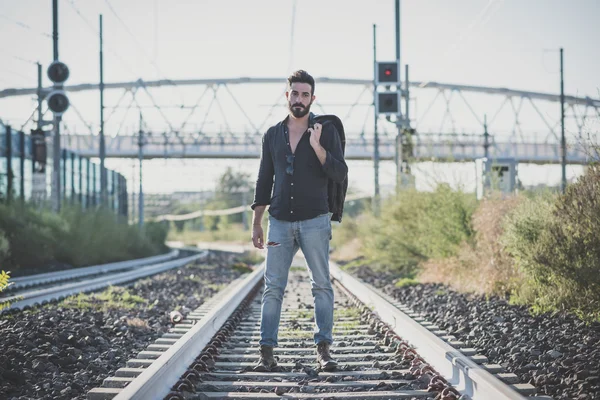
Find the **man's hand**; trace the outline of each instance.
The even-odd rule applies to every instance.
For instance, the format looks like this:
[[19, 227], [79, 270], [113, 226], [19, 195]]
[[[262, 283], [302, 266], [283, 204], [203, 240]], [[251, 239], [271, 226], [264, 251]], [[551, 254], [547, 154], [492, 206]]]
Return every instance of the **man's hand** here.
[[320, 147], [320, 139], [322, 132], [322, 125], [319, 123], [315, 123], [314, 127], [308, 129], [308, 132], [310, 132], [310, 143], [313, 148], [314, 149], [318, 147]]
[[253, 225], [252, 232], [252, 239], [254, 247], [259, 249], [263, 249], [264, 247], [264, 235], [263, 230], [261, 225]]
[[322, 126], [320, 123], [316, 123], [313, 128], [309, 128], [308, 130], [310, 133], [310, 144], [318, 158], [321, 164], [324, 165], [326, 160], [327, 155], [325, 149], [321, 146], [320, 141], [322, 130]]

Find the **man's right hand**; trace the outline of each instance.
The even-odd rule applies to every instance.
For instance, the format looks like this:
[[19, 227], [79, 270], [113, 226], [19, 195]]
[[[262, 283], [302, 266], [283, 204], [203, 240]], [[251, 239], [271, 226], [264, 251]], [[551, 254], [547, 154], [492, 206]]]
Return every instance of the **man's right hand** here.
[[252, 232], [252, 239], [254, 247], [259, 249], [263, 249], [264, 247], [264, 235], [263, 230], [261, 225], [253, 225]]

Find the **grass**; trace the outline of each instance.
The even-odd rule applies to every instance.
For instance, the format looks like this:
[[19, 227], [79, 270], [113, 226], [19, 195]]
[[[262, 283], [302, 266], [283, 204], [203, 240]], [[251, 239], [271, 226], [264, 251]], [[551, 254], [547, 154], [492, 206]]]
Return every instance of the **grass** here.
[[360, 319], [361, 315], [360, 309], [353, 307], [350, 308], [348, 308], [334, 309], [334, 320], [338, 318], [353, 318]]
[[395, 287], [401, 288], [405, 287], [414, 286], [420, 283], [419, 282], [419, 281], [415, 279], [411, 278], [401, 278], [395, 283]]
[[292, 313], [291, 319], [309, 319], [313, 317], [315, 315], [314, 314], [313, 310], [304, 310], [300, 309], [302, 310], [296, 310], [293, 315]]
[[185, 229], [181, 231], [177, 231], [176, 229], [170, 229], [167, 238], [168, 241], [178, 241], [182, 242], [187, 246], [195, 246], [199, 242], [222, 242], [249, 243], [251, 240], [251, 232], [248, 230], [244, 230], [242, 224], [232, 224], [216, 230], [209, 230], [201, 231]]
[[152, 307], [152, 305], [148, 305], [148, 300], [136, 295], [131, 294], [127, 288], [112, 286], [102, 292], [87, 294], [81, 293], [77, 295], [71, 296], [59, 303], [59, 307], [92, 311], [107, 311], [113, 309], [124, 309], [128, 310], [141, 305]]

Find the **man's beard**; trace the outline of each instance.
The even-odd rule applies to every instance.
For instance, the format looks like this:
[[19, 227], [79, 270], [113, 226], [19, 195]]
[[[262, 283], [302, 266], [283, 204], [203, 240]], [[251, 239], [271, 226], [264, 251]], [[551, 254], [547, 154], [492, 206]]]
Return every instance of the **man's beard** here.
[[289, 104], [288, 108], [291, 112], [295, 118], [301, 118], [305, 116], [310, 112], [310, 108], [312, 103], [305, 107], [303, 104], [299, 104], [297, 103], [293, 105]]

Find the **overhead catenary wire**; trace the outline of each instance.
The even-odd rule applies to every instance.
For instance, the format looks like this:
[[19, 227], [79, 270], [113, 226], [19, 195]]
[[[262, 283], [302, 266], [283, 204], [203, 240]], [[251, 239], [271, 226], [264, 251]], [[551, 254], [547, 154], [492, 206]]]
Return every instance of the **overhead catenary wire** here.
[[[112, 5], [109, 0], [104, 0], [111, 12], [123, 26], [128, 34], [133, 40], [141, 51], [150, 62], [156, 70], [160, 76], [163, 76], [168, 83], [175, 87], [179, 89], [179, 86], [172, 81], [172, 80], [167, 78], [166, 76], [161, 70], [158, 65], [153, 59], [151, 55], [149, 54], [141, 43], [129, 28], [128, 26], [118, 14]], [[182, 98], [182, 104], [184, 101], [182, 96]]]
[[48, 33], [41, 31], [36, 30], [30, 26], [20, 21], [14, 19], [3, 14], [0, 14], [0, 18], [4, 19], [12, 23], [13, 24], [22, 28], [30, 31], [37, 34], [48, 38], [52, 38], [52, 35]]
[[10, 52], [3, 48], [0, 48], [0, 52], [5, 55], [14, 59], [25, 63], [37, 65], [37, 61], [34, 61], [30, 59], [11, 54], [10, 53]]
[[[491, 10], [491, 14], [486, 16], [492, 6], [496, 4], [500, 5], [505, 0], [490, 0], [482, 10], [466, 28], [459, 34], [457, 38], [452, 45], [448, 46], [446, 50], [442, 53], [441, 57], [442, 59], [447, 58], [451, 54], [455, 56], [459, 53], [455, 51], [461, 43], [471, 32], [480, 21], [481, 20], [481, 27], [485, 26], [489, 21], [493, 15], [499, 8], [499, 6]], [[428, 85], [431, 81], [425, 81], [420, 84], [420, 87], [424, 87]]]
[[[99, 31], [82, 13], [75, 4], [73, 0], [67, 0], [69, 4], [80, 18], [84, 21], [87, 27], [96, 38], [99, 34]], [[129, 71], [135, 78], [139, 77], [137, 73], [132, 69], [130, 65], [126, 63], [122, 57], [112, 49], [113, 48], [108, 47], [108, 51], [119, 60], [123, 67]]]

